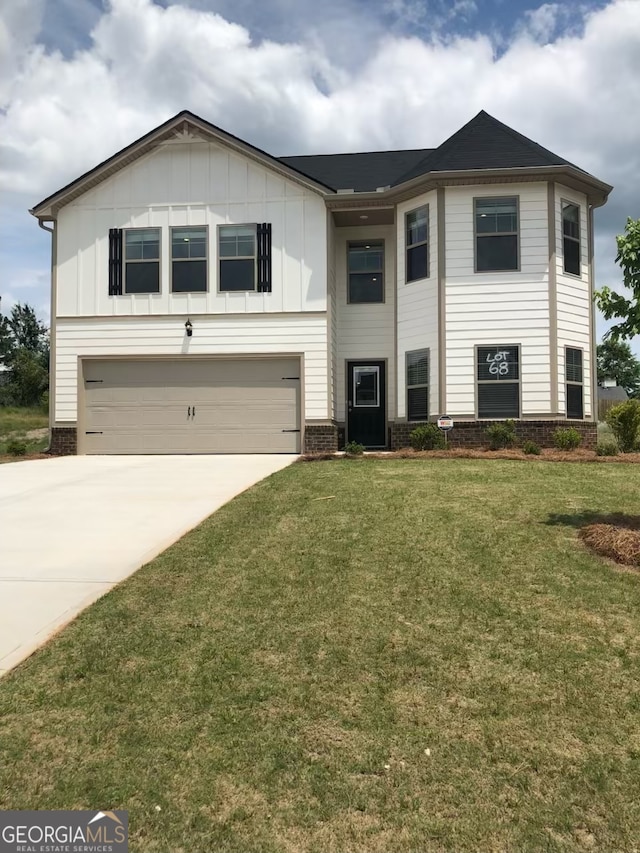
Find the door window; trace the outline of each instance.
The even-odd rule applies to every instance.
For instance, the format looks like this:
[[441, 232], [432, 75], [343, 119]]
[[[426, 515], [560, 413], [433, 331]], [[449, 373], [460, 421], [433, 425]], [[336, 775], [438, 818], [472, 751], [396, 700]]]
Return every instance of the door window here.
[[379, 366], [359, 366], [353, 368], [354, 404], [355, 407], [379, 407]]

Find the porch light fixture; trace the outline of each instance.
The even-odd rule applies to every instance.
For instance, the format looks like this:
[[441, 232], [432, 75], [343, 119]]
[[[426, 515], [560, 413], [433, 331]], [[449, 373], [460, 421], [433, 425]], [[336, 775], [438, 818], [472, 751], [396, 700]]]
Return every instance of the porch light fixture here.
[[191, 322], [189, 318], [185, 323], [185, 328], [187, 337], [191, 337], [193, 333], [193, 327]]

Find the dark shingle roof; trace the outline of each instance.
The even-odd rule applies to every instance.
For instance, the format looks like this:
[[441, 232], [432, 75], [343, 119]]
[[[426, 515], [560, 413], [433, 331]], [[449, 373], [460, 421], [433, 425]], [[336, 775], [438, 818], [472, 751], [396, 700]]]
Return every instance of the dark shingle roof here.
[[431, 172], [483, 169], [573, 165], [482, 111], [436, 149], [416, 149], [405, 151], [389, 151], [365, 153], [288, 157], [278, 158], [281, 162], [335, 189], [352, 189], [358, 192], [373, 191], [382, 186], [394, 186]]
[[335, 189], [353, 189], [358, 192], [375, 191], [378, 187], [391, 186], [398, 182], [398, 178], [406, 172], [416, 167], [430, 153], [432, 149], [415, 149], [409, 150], [323, 155], [315, 155], [280, 157], [279, 161], [314, 179]]
[[625, 401], [628, 399], [628, 395], [625, 389], [619, 386], [607, 387], [598, 386], [598, 400], [607, 401]]

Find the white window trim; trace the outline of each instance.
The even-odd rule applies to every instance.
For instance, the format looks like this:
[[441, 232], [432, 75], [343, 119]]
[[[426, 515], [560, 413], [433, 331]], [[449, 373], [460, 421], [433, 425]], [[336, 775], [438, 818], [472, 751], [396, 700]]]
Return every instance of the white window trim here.
[[[169, 236], [170, 240], [170, 294], [175, 295], [209, 293], [209, 232], [208, 225], [180, 225], [170, 226]], [[185, 291], [173, 291], [173, 264], [178, 263], [191, 262], [204, 260], [206, 264], [205, 285], [205, 290]], [[173, 258], [173, 232], [181, 229], [187, 229], [191, 230], [204, 229], [205, 233], [205, 256], [202, 258]]]
[[[162, 228], [158, 226], [142, 226], [122, 229], [122, 250], [123, 280], [122, 295], [137, 296], [147, 296], [160, 295], [162, 288]], [[138, 231], [150, 231], [154, 230], [158, 232], [158, 259], [127, 259], [127, 249], [126, 234]], [[137, 264], [144, 263], [148, 263], [153, 262], [158, 264], [158, 290], [140, 292], [127, 290], [127, 264]]]
[[[485, 195], [473, 197], [473, 223], [474, 245], [474, 273], [479, 275], [490, 274], [508, 274], [521, 271], [521, 232], [520, 199], [520, 195]], [[478, 201], [484, 201], [488, 199], [516, 200], [516, 205], [517, 227], [516, 231], [502, 232], [489, 232], [485, 234], [478, 234], [477, 229], [477, 220], [476, 207]], [[478, 238], [504, 236], [514, 236], [515, 233], [517, 244], [517, 263], [516, 267], [507, 269], [487, 270], [479, 270], [477, 262], [478, 260], [477, 243]]]
[[[429, 204], [424, 204], [405, 213], [404, 223], [405, 227], [405, 284], [412, 284], [430, 277], [430, 266], [431, 262], [429, 240], [430, 217]], [[408, 275], [408, 271], [409, 265], [408, 261], [409, 251], [423, 245], [426, 245], [427, 255], [427, 264], [426, 275], [409, 280]], [[426, 237], [424, 240], [409, 244], [408, 238], [409, 234], [408, 229], [408, 217], [413, 214], [423, 209], [426, 211]]]
[[[258, 223], [244, 222], [242, 223], [224, 223], [217, 226], [217, 239], [216, 244], [218, 256], [218, 274], [217, 291], [221, 294], [229, 294], [252, 293], [258, 292]], [[225, 228], [249, 228], [253, 229], [254, 247], [254, 255], [226, 257], [222, 257], [220, 250], [220, 243], [221, 231]], [[220, 286], [222, 277], [221, 272], [221, 266], [223, 262], [233, 262], [241, 260], [253, 260], [253, 287], [240, 290], [222, 290]]]

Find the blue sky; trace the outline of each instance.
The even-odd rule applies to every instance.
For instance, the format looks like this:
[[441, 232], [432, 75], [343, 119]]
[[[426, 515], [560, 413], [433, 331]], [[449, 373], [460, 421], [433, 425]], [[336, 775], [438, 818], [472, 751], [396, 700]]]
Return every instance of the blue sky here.
[[598, 284], [618, 285], [619, 275], [614, 263], [616, 233], [621, 233], [627, 215], [640, 218], [640, 0], [541, 3], [522, 0], [240, 0], [4, 0], [0, 9], [0, 173], [2, 241], [0, 247], [2, 310], [16, 301], [28, 301], [48, 318], [49, 240], [26, 211], [37, 201], [185, 107], [274, 154], [436, 146], [482, 108], [616, 187], [608, 205], [596, 214], [596, 271]]

